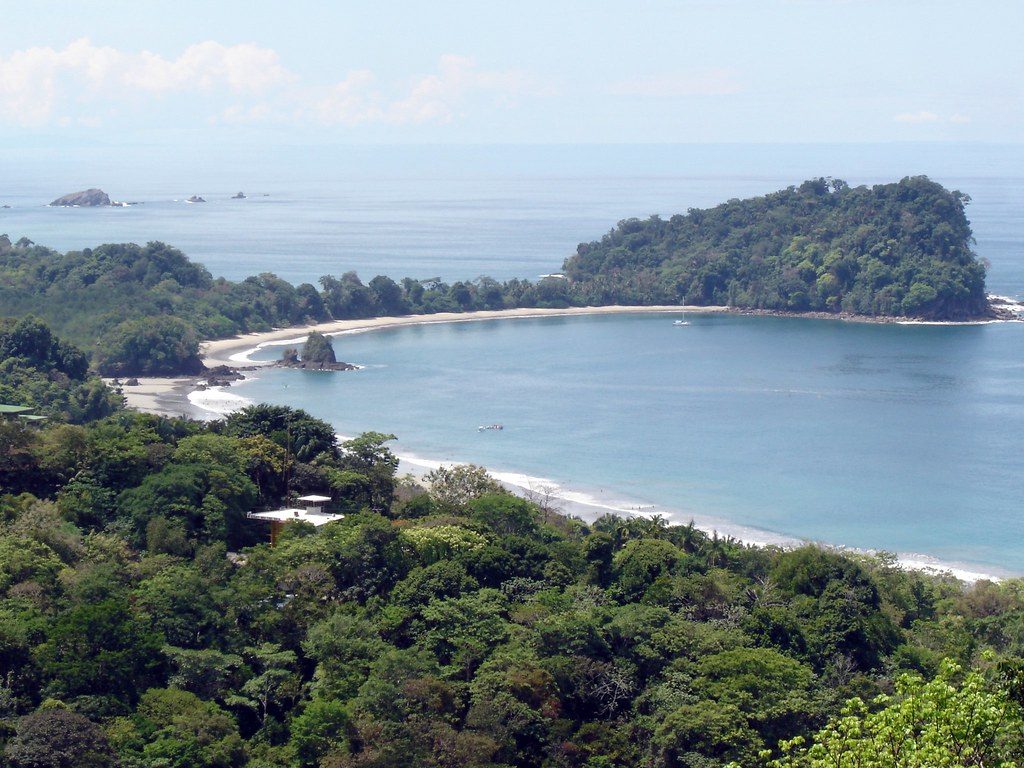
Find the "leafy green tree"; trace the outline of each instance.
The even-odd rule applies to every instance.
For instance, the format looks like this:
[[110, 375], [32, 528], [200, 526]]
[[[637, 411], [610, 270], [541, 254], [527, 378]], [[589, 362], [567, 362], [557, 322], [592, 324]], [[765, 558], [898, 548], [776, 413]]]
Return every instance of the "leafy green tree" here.
[[190, 648], [200, 648], [210, 644], [222, 628], [222, 613], [206, 577], [194, 565], [182, 563], [164, 568], [138, 584], [133, 591], [134, 604], [140, 619], [147, 621], [152, 630], [162, 635], [168, 643], [174, 646]]
[[304, 462], [311, 461], [320, 455], [335, 456], [337, 451], [336, 438], [333, 428], [326, 422], [314, 418], [304, 411], [283, 406], [261, 404], [244, 408], [229, 415], [224, 422], [224, 430], [227, 435], [244, 438], [260, 435], [269, 439], [282, 448], [296, 460]]
[[404, 297], [402, 288], [389, 277], [379, 275], [370, 280], [369, 287], [374, 296], [375, 303], [385, 315], [402, 315], [408, 313], [409, 306]]
[[451, 511], [463, 511], [473, 499], [489, 494], [502, 493], [504, 490], [499, 483], [488, 474], [484, 468], [469, 464], [465, 465], [442, 466], [426, 474], [424, 478], [429, 485], [431, 495], [437, 504], [443, 509]]
[[134, 715], [135, 726], [144, 743], [141, 756], [147, 765], [171, 768], [232, 768], [243, 765], [245, 760], [244, 744], [234, 719], [217, 704], [201, 700], [194, 694], [183, 690], [153, 688], [144, 693]]
[[343, 700], [353, 697], [368, 676], [372, 664], [388, 647], [371, 622], [363, 616], [341, 611], [337, 611], [329, 617], [311, 626], [302, 645], [303, 650], [316, 664], [313, 682], [315, 693], [322, 698]]
[[238, 706], [252, 710], [256, 715], [261, 727], [266, 726], [273, 711], [280, 706], [285, 706], [299, 697], [301, 690], [301, 680], [295, 669], [297, 661], [296, 654], [273, 643], [265, 643], [261, 645], [247, 648], [244, 653], [252, 665], [254, 674], [241, 687], [238, 693], [228, 697], [227, 702], [230, 706]]
[[395, 477], [399, 461], [395, 454], [384, 444], [397, 439], [394, 435], [375, 432], [368, 432], [342, 443], [341, 457], [338, 463], [341, 470], [358, 476], [361, 480], [356, 486], [366, 491], [362, 500], [373, 510], [383, 512], [389, 509], [394, 499], [395, 487]]
[[168, 676], [169, 686], [191, 692], [205, 700], [223, 700], [227, 692], [234, 684], [243, 665], [243, 661], [240, 655], [221, 652], [212, 648], [194, 649], [169, 646], [163, 646], [162, 651], [169, 661], [173, 669]]
[[429, 649], [442, 665], [450, 665], [456, 674], [469, 675], [486, 656], [489, 650], [499, 643], [507, 636], [508, 626], [505, 618], [506, 600], [499, 591], [484, 589], [472, 595], [435, 600], [424, 609], [423, 614], [425, 629], [421, 642]]
[[140, 692], [156, 679], [160, 668], [162, 637], [148, 630], [131, 612], [125, 602], [115, 599], [108, 599], [95, 604], [77, 606], [60, 615], [48, 630], [46, 641], [38, 650], [38, 657], [42, 670], [50, 682], [47, 690], [63, 697], [92, 697], [105, 700], [112, 706], [121, 707], [136, 700]]
[[1009, 699], [1005, 691], [993, 687], [977, 672], [965, 672], [955, 663], [946, 660], [935, 678], [929, 681], [913, 675], [903, 675], [897, 682], [895, 695], [877, 697], [870, 708], [857, 698], [848, 702], [841, 715], [814, 736], [809, 747], [805, 738], [798, 737], [782, 745], [784, 756], [770, 763], [771, 768], [947, 768], [965, 766], [993, 766], [999, 768], [1013, 768], [1019, 765], [1024, 754], [1021, 738], [1024, 728], [1019, 705]]
[[115, 756], [103, 731], [100, 727], [81, 715], [66, 709], [57, 708], [41, 710], [19, 719], [15, 736], [6, 746], [4, 754], [11, 768], [105, 768], [116, 764]]
[[638, 539], [627, 542], [623, 548], [616, 553], [613, 563], [615, 577], [615, 586], [624, 601], [639, 599], [658, 578], [670, 573], [682, 557], [682, 553], [673, 545], [667, 541], [656, 539]]
[[344, 704], [336, 700], [313, 699], [291, 723], [291, 743], [302, 766], [316, 767], [321, 758], [331, 752], [344, 752], [348, 750], [347, 728], [348, 724], [348, 713]]
[[203, 368], [199, 353], [199, 340], [194, 330], [183, 320], [167, 315], [124, 321], [101, 339], [97, 356], [97, 366], [102, 373], [111, 376], [149, 376], [192, 374], [200, 372]]
[[535, 505], [503, 491], [499, 493], [489, 493], [469, 500], [468, 507], [469, 516], [501, 535], [529, 536], [538, 530], [538, 511]]

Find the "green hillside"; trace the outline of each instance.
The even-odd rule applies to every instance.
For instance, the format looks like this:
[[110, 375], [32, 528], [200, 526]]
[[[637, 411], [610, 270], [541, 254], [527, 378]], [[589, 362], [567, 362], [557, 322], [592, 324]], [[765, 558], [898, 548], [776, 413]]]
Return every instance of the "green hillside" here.
[[658, 217], [624, 220], [600, 240], [582, 244], [564, 266], [578, 301], [595, 304], [609, 303], [718, 305], [799, 312], [844, 312], [880, 316], [905, 316], [936, 320], [981, 318], [990, 312], [985, 292], [985, 269], [972, 250], [973, 236], [963, 208], [970, 198], [921, 176], [890, 184], [854, 188], [839, 180], [816, 179], [762, 197], [729, 201], [709, 210], [696, 210], [664, 220]]

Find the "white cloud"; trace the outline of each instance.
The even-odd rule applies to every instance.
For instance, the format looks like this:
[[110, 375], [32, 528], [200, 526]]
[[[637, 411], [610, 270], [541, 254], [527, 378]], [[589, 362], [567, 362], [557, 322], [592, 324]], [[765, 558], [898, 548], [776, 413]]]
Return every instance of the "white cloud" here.
[[0, 118], [28, 125], [37, 125], [51, 120], [65, 102], [123, 98], [136, 95], [223, 89], [230, 92], [249, 93], [260, 92], [289, 81], [293, 77], [280, 65], [275, 51], [250, 44], [227, 46], [211, 41], [191, 45], [178, 58], [168, 59], [148, 51], [128, 53], [110, 47], [94, 45], [84, 37], [59, 50], [47, 47], [35, 47], [16, 51], [0, 59]]
[[388, 115], [391, 122], [414, 122], [418, 123], [431, 121], [450, 122], [456, 115], [463, 100], [476, 94], [484, 94], [492, 98], [495, 102], [506, 106], [512, 104], [521, 96], [539, 90], [533, 88], [526, 74], [518, 70], [492, 71], [479, 69], [472, 58], [448, 54], [440, 58], [439, 72], [422, 78], [415, 84], [408, 96], [389, 105]]
[[955, 113], [949, 117], [949, 123], [962, 124], [967, 124], [971, 123], [971, 117], [969, 116], [958, 113]]
[[124, 83], [150, 92], [183, 91], [198, 89], [207, 90], [223, 86], [233, 91], [256, 93], [289, 82], [294, 77], [281, 66], [276, 51], [251, 44], [228, 46], [212, 41], [207, 41], [189, 46], [177, 59], [167, 59], [147, 51], [131, 58], [130, 69], [123, 74]]
[[174, 94], [212, 94], [225, 104], [206, 117], [215, 122], [246, 123], [315, 123], [327, 125], [450, 123], [482, 101], [489, 106], [513, 106], [522, 96], [547, 94], [523, 70], [482, 70], [472, 58], [450, 54], [441, 56], [435, 72], [396, 83], [380, 83], [374, 73], [365, 69], [352, 70], [342, 80], [327, 86], [306, 84], [282, 65], [275, 50], [250, 44], [228, 46], [214, 41], [199, 42], [170, 58], [149, 51], [125, 52], [111, 47], [97, 46], [83, 38], [59, 50], [41, 47], [22, 49], [0, 59], [0, 120], [32, 126], [53, 123], [59, 125], [82, 124], [81, 112], [88, 111], [90, 120], [121, 103]]
[[707, 69], [686, 73], [678, 73], [653, 77], [619, 81], [609, 87], [609, 94], [623, 96], [666, 97], [709, 96], [731, 95], [741, 91], [742, 87], [736, 78], [736, 73], [731, 69]]
[[355, 124], [367, 122], [382, 122], [394, 124], [448, 123], [463, 115], [468, 103], [483, 97], [498, 106], [513, 106], [520, 97], [528, 95], [546, 95], [548, 91], [533, 84], [528, 75], [520, 70], [481, 70], [472, 58], [448, 54], [440, 57], [437, 72], [415, 78], [403, 88], [389, 88], [379, 84], [373, 74], [366, 70], [355, 71], [312, 101], [310, 111], [315, 120], [327, 124]]
[[332, 124], [355, 125], [368, 122], [375, 122], [383, 119], [383, 113], [379, 104], [380, 98], [372, 91], [377, 80], [372, 72], [364, 69], [352, 71], [341, 81], [328, 88], [324, 93], [313, 96], [308, 105], [300, 109], [310, 112], [312, 119], [323, 124]]

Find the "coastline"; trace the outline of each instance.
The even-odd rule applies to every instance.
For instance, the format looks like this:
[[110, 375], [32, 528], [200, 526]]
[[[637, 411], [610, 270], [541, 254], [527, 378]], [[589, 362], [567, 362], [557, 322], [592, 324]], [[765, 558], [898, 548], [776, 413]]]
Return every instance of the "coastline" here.
[[[898, 316], [875, 316], [846, 313], [795, 312], [741, 308], [719, 305], [616, 305], [558, 308], [526, 308], [379, 317], [336, 321], [277, 329], [266, 332], [258, 332], [222, 339], [204, 341], [200, 347], [204, 363], [211, 367], [219, 365], [236, 366], [239, 362], [254, 364], [237, 353], [265, 345], [289, 341], [314, 331], [329, 335], [440, 323], [469, 322], [503, 319], [621, 314], [674, 313], [709, 314], [729, 314], [745, 316], [780, 317], [894, 325], [961, 326], [1024, 321], [1024, 304], [1016, 303], [1017, 310], [1007, 311], [1006, 316], [957, 321], [931, 321]], [[990, 296], [1004, 302], [1014, 301], [998, 296]]]
[[[305, 335], [314, 330], [331, 336], [411, 326], [506, 319], [616, 314], [731, 314], [792, 317], [892, 324], [935, 325], [973, 325], [1004, 321], [996, 320], [938, 323], [897, 318], [867, 318], [852, 316], [749, 310], [722, 307], [661, 305], [644, 307], [618, 306], [553, 309], [518, 309], [345, 320], [285, 328], [202, 342], [201, 353], [206, 366], [262, 366], [268, 363], [248, 359], [250, 355], [262, 346], [301, 342]], [[550, 493], [564, 512], [592, 520], [605, 513], [631, 515], [660, 513], [680, 524], [692, 521], [703, 531], [733, 537], [749, 545], [790, 547], [813, 542], [837, 551], [868, 556], [875, 552], [807, 540], [704, 515], [684, 514], [680, 511], [634, 505], [622, 500], [598, 498], [586, 491], [570, 490], [548, 480], [488, 468], [495, 477], [512, 491], [528, 497]], [[202, 419], [217, 418], [250, 402], [247, 398], [223, 387], [199, 388], [200, 380], [179, 378], [141, 378], [139, 387], [122, 387], [128, 406], [143, 411], [168, 416], [186, 416]], [[965, 582], [1013, 577], [1012, 573], [993, 567], [964, 563], [945, 562], [918, 553], [897, 553], [900, 567], [936, 574], [947, 573]], [[413, 474], [423, 474], [439, 462], [410, 455], [401, 455], [402, 467]]]
[[200, 347], [204, 364], [211, 367], [219, 365], [236, 366], [240, 363], [249, 365], [260, 364], [239, 354], [244, 351], [251, 351], [265, 345], [286, 343], [314, 331], [329, 335], [370, 331], [408, 326], [507, 319], [637, 313], [697, 313], [714, 314], [735, 312], [732, 308], [721, 306], [683, 306], [675, 305], [637, 306], [610, 305], [598, 307], [542, 308], [527, 308], [479, 311], [459, 313], [454, 312], [331, 321], [323, 323], [277, 329], [267, 332], [257, 332], [224, 339], [204, 341]]

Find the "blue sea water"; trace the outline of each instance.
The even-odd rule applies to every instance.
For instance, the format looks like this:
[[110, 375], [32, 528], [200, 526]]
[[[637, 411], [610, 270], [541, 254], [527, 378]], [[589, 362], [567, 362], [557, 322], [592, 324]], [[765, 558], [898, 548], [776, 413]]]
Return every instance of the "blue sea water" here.
[[[683, 519], [691, 515], [789, 536], [851, 546], [923, 553], [943, 560], [1024, 574], [1024, 324], [936, 327], [853, 324], [795, 319], [692, 315], [688, 326], [673, 326], [671, 316], [628, 315], [429, 325], [338, 338], [338, 357], [366, 367], [343, 375], [270, 370], [230, 391], [249, 398], [297, 405], [335, 424], [344, 435], [370, 429], [398, 434], [397, 451], [437, 460], [470, 461], [577, 489], [612, 506], [651, 505]], [[46, 151], [14, 158], [0, 154], [7, 171], [0, 195], [0, 231], [64, 249], [122, 240], [166, 240], [227, 278], [271, 271], [296, 283], [355, 268], [361, 276], [530, 277], [555, 270], [580, 240], [596, 238], [623, 217], [673, 213], [772, 190], [821, 174], [869, 184], [923, 172], [974, 197], [968, 210], [993, 292], [1024, 298], [1024, 149], [1018, 146], [876, 145], [871, 146], [335, 149], [311, 160], [298, 150], [257, 165], [225, 160], [177, 164], [99, 150], [81, 155], [74, 179]], [[49, 209], [44, 204], [65, 191], [100, 184], [117, 199], [144, 202], [126, 209]], [[186, 205], [184, 198], [197, 192], [210, 202]], [[476, 426], [496, 422], [505, 430], [479, 432]], [[241, 202], [228, 199], [241, 187], [250, 196]]]
[[[374, 429], [399, 435], [395, 450], [447, 461], [469, 461], [574, 487], [611, 506], [653, 505], [678, 519], [710, 517], [779, 534], [865, 548], [924, 553], [943, 560], [993, 565], [1024, 573], [1024, 478], [1020, 445], [1024, 429], [1024, 325], [897, 326], [722, 315], [688, 315], [688, 326], [676, 326], [669, 314], [530, 319], [429, 325], [336, 337], [338, 357], [366, 367], [344, 374], [267, 370], [233, 392], [258, 401], [286, 402], [330, 418], [344, 435]], [[479, 424], [503, 423], [503, 431], [478, 431]], [[264, 357], [275, 357], [281, 349], [264, 348]]]

